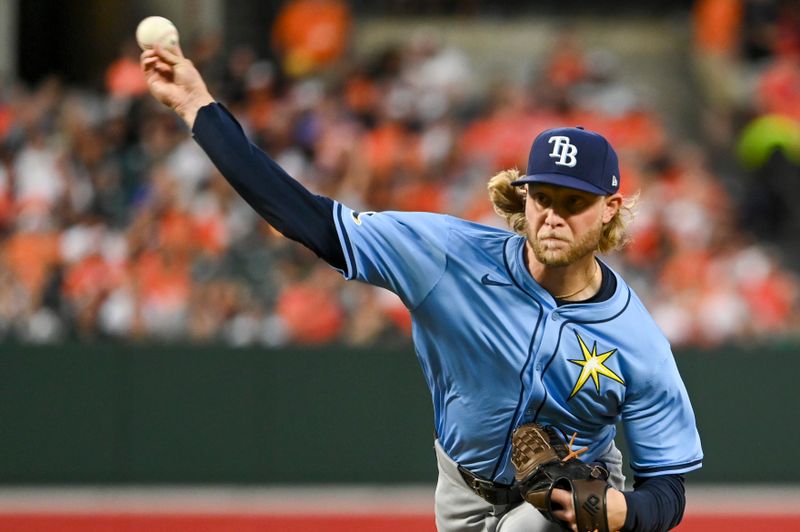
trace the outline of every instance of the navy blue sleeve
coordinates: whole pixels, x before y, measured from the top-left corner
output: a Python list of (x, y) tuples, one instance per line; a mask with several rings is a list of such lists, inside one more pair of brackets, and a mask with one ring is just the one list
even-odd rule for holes
[(624, 492), (627, 505), (627, 516), (621, 532), (660, 532), (670, 530), (679, 524), (684, 514), (685, 504), (684, 476), (679, 474), (648, 477), (634, 477), (634, 492)]
[(192, 131), (194, 138), (225, 178), (258, 214), (285, 236), (306, 246), (332, 266), (341, 270), (345, 269), (345, 260), (333, 218), (333, 201), (329, 198), (313, 194), (285, 172), (282, 168), (265, 153), (251, 143), (234, 117), (220, 103), (212, 103), (199, 110)]

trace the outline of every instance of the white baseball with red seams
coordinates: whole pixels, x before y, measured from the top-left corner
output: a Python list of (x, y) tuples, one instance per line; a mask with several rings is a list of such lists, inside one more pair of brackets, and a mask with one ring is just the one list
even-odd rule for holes
[(145, 50), (153, 48), (157, 42), (166, 48), (175, 48), (178, 44), (178, 31), (174, 24), (166, 18), (159, 16), (149, 16), (142, 20), (137, 27), (136, 32), (136, 40), (141, 49)]

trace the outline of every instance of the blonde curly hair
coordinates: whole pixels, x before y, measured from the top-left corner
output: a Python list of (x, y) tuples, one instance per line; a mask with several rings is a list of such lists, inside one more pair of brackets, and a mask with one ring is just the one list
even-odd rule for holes
[[(528, 233), (528, 224), (525, 215), (525, 204), (527, 192), (525, 186), (514, 186), (510, 184), (520, 177), (519, 170), (511, 169), (502, 171), (491, 178), (488, 183), (489, 196), (495, 212), (506, 220), (509, 227), (515, 232), (525, 237)], [(634, 208), (638, 199), (638, 194), (630, 198), (624, 198), (621, 207), (611, 220), (603, 226), (603, 230), (597, 250), (602, 253), (620, 249), (630, 242), (628, 227), (635, 215)]]

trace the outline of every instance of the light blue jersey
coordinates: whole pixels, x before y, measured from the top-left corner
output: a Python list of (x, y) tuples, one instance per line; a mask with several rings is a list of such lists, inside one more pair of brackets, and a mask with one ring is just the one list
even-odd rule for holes
[(412, 314), (414, 346), (432, 396), (436, 431), (443, 448), (452, 459), (479, 476), (505, 484), (513, 483), (514, 471), (510, 461), (510, 434), (517, 425), (533, 421), (557, 426), (569, 434), (577, 432), (576, 446), (590, 448), (581, 458), (590, 462), (602, 455), (616, 435), (615, 423), (622, 421), (629, 447), (631, 468), (640, 476), (684, 473), (701, 467), (702, 453), (694, 415), (668, 343), (632, 289), (616, 273), (617, 287), (613, 297), (603, 302), (558, 306), (552, 296), (533, 279), (524, 263), (525, 239), (513, 233), (439, 214), (389, 212), (360, 214), (336, 202), (333, 213), (346, 261), (345, 277), (387, 288), (398, 295)]

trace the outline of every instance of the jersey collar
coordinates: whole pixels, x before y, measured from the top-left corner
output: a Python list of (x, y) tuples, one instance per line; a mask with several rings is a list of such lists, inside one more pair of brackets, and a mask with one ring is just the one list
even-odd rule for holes
[(578, 303), (558, 307), (553, 296), (538, 283), (530, 273), (525, 264), (524, 255), (526, 251), (526, 239), (518, 235), (509, 239), (505, 247), (505, 264), (511, 277), (518, 288), (540, 303), (549, 311), (557, 310), (559, 314), (569, 317), (578, 321), (595, 321), (609, 318), (624, 310), (630, 299), (630, 289), (619, 274), (609, 267), (612, 274), (616, 276), (617, 286), (613, 295), (605, 301), (594, 303)]

